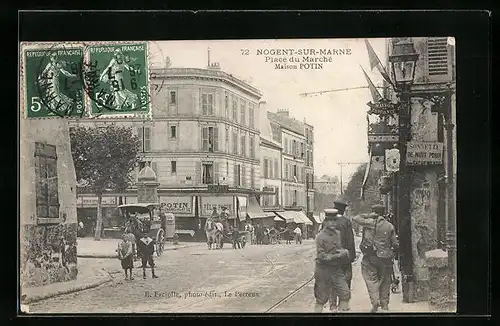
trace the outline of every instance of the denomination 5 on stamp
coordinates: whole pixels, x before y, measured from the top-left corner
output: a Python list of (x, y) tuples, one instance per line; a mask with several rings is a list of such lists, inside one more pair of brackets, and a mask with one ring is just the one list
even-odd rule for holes
[(40, 47), (23, 50), (24, 68), (24, 105), (27, 118), (38, 118), (60, 116), (60, 117), (83, 116), (85, 109), (84, 104), (83, 81), (82, 83), (81, 67), (83, 60), (83, 47), (59, 46), (47, 46), (46, 48)]
[(150, 99), (149, 94), (147, 58), (147, 43), (134, 43), (132, 44), (113, 44), (91, 45), (87, 47), (87, 57), (84, 64), (83, 71), (85, 90), (90, 100), (91, 111), (92, 115), (98, 115), (136, 113), (147, 113), (149, 110), (149, 105)]

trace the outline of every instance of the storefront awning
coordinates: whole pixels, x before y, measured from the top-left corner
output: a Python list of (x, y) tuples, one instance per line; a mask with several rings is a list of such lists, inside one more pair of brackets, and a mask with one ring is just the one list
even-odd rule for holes
[(281, 222), (285, 222), (285, 219), (282, 218), (277, 215), (275, 215), (274, 220), (274, 221)]
[(264, 213), (262, 209), (258, 203), (255, 197), (251, 196), (250, 196), (248, 200), (247, 210), (247, 214), (250, 218), (251, 219), (268, 217), (269, 216), (265, 213)]
[(277, 215), (282, 218), (285, 219), (286, 223), (289, 223), (294, 222), (295, 218), (296, 220), (296, 216), (293, 211), (279, 211), (281, 212), (276, 212)]
[(297, 215), (297, 220), (299, 220), (302, 222), (295, 222), (298, 223), (303, 223), (307, 225), (313, 225), (312, 221), (301, 211), (295, 211), (296, 217)]
[(321, 219), (319, 215), (313, 215), (314, 221), (319, 224), (323, 223), (322, 222)]

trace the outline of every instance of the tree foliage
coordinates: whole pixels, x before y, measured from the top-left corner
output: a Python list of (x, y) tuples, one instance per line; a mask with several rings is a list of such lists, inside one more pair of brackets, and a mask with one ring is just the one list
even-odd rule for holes
[(79, 182), (83, 182), (97, 194), (102, 194), (104, 190), (108, 189), (116, 191), (122, 191), (131, 185), (131, 173), (135, 167), (138, 159), (139, 143), (139, 139), (134, 133), (132, 128), (113, 125), (107, 125), (104, 127), (73, 127), (70, 131), (72, 156), (74, 161), (77, 179)]
[(367, 166), (367, 164), (360, 165), (352, 176), (348, 184), (344, 193), (346, 199), (350, 205), (350, 210), (352, 215), (369, 212), (371, 211), (371, 206), (375, 204), (379, 204), (381, 200), (377, 185), (380, 174), (372, 170), (369, 173), (364, 192), (364, 199), (361, 198), (361, 190), (364, 177)]
[(138, 160), (138, 155), (140, 142), (139, 139), (129, 127), (117, 126), (113, 124), (102, 127), (74, 127), (70, 129), (71, 149), (76, 172), (77, 181), (97, 195), (97, 213), (95, 229), (95, 240), (100, 240), (102, 224), (102, 194), (107, 190), (119, 192), (124, 191), (132, 184), (131, 173), (134, 169)]

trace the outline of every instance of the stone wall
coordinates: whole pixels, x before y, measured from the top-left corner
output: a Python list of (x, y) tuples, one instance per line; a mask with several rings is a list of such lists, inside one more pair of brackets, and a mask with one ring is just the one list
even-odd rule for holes
[[(20, 123), (20, 246), (20, 274), (21, 288), (44, 285), (50, 283), (70, 280), (76, 278), (77, 274), (76, 245), (77, 227), (76, 199), (76, 176), (71, 153), (68, 122), (64, 119), (29, 120), (21, 118)], [(37, 215), (37, 178), (35, 168), (35, 142), (56, 146), (57, 165), (56, 169), (57, 173), (58, 216), (52, 216), (48, 218)]]
[(24, 225), (23, 228), (21, 243), (24, 254), (21, 260), (21, 287), (29, 287), (45, 285), (51, 283), (71, 280), (77, 278), (77, 250), (76, 241), (77, 223), (62, 223), (57, 225), (38, 226), (34, 225)]

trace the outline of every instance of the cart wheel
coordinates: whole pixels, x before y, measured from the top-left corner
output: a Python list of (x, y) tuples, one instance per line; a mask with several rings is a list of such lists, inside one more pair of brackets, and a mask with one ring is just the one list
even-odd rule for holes
[(163, 229), (159, 229), (157, 233), (156, 240), (156, 247), (157, 255), (158, 257), (162, 255), (164, 247), (165, 238)]

